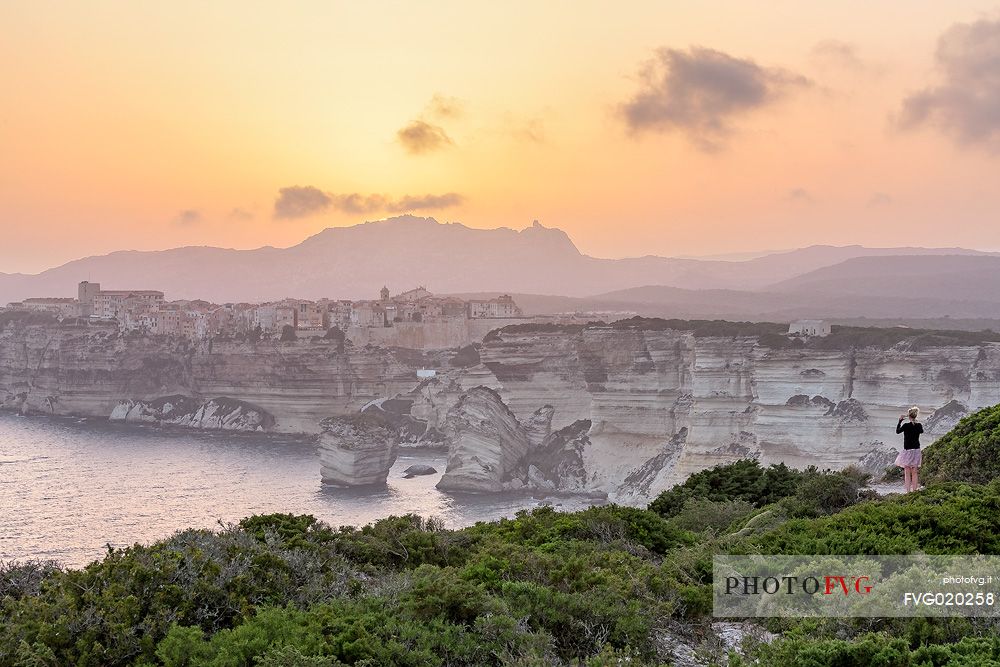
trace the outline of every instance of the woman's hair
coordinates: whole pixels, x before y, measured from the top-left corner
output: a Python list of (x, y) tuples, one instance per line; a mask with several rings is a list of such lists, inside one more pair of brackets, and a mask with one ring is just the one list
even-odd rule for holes
[(916, 419), (919, 415), (920, 411), (918, 407), (915, 406), (910, 408), (908, 412), (908, 416), (912, 419)]

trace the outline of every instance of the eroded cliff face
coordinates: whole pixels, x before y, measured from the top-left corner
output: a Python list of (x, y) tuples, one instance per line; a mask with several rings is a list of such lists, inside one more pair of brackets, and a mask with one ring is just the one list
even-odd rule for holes
[(321, 465), (321, 475), (323, 482), (339, 486), (385, 485), (389, 470), (397, 457), (398, 435), (393, 426), (380, 417), (369, 412), (345, 417), (329, 418), (323, 421), (319, 444), (319, 453)]
[(531, 445), (527, 431), (494, 390), (481, 386), (464, 393), (447, 416), (446, 434), (450, 443), (447, 470), (437, 486), (445, 490), (498, 492), (504, 490), (505, 483), (511, 481), (514, 468), (525, 458)]
[(179, 426), (208, 430), (225, 430), (249, 432), (262, 432), (272, 429), (274, 422), (274, 416), (255, 405), (225, 397), (219, 397), (204, 401), (181, 395), (175, 395), (147, 401), (125, 400), (118, 404), (111, 412), (109, 420), (113, 422)]
[[(31, 413), (96, 416), (214, 428), (219, 426), (296, 433), (319, 433), (322, 418), (355, 413), (374, 400), (410, 391), (418, 385), (415, 369), (441, 363), (419, 352), (354, 346), (320, 338), (286, 342), (260, 342), (216, 341), (195, 344), (187, 340), (137, 336), (121, 338), (115, 328), (98, 326), (31, 325), (13, 322), (0, 329), (0, 407)], [(234, 416), (231, 403), (246, 404)], [(165, 416), (161, 408), (168, 402), (171, 408)]]
[[(339, 434), (324, 463), (327, 480), (383, 479), (395, 445), (431, 444), (451, 449), (445, 487), (487, 491), (525, 488), (606, 493), (617, 502), (641, 503), (698, 470), (751, 455), (763, 461), (839, 468), (856, 462), (878, 470), (899, 444), (893, 429), (899, 414), (913, 404), (924, 409), (925, 444), (946, 432), (967, 412), (1000, 402), (1000, 343), (935, 346), (908, 341), (889, 348), (764, 343), (756, 336), (707, 336), (667, 329), (615, 326), (513, 328), (488, 335), (476, 354), (433, 353), (348, 345), (322, 339), (251, 344), (232, 341), (199, 344), (143, 337), (123, 339), (112, 329), (7, 323), (0, 331), (0, 403), (5, 408), (48, 413), (102, 416), (204, 427), (320, 433), (323, 420), (376, 410), (386, 433), (370, 439), (364, 452), (351, 450), (349, 431)], [(436, 368), (438, 376), (418, 381), (417, 368)]]
[(581, 454), (588, 488), (607, 491), (613, 500), (639, 502), (686, 478), (691, 472), (747, 456), (757, 457), (765, 464), (781, 461), (797, 466), (841, 467), (861, 462), (875, 468), (887, 459), (887, 450), (898, 445), (894, 427), (899, 414), (913, 404), (925, 410), (926, 443), (943, 434), (966, 412), (1000, 402), (1000, 345), (993, 343), (966, 346), (924, 347), (905, 342), (891, 348), (833, 349), (767, 347), (756, 337), (696, 337), (693, 333), (593, 326), (575, 330), (498, 332), (487, 338), (480, 353), (483, 365), (490, 370), (501, 397), (519, 419), (526, 420), (541, 404), (553, 406), (552, 429), (560, 429), (584, 419), (591, 423)]

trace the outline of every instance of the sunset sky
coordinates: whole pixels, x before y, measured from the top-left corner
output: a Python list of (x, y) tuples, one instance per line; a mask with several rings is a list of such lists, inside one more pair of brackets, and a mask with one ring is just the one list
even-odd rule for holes
[(122, 249), (153, 249), (202, 244), (241, 248), (291, 245), (328, 226), (343, 226), (409, 211), (475, 227), (526, 227), (533, 219), (567, 231), (582, 251), (596, 256), (701, 255), (828, 244), (955, 246), (1000, 250), (1000, 5), (994, 2), (580, 2), (92, 2), (5, 1), (0, 8), (0, 272), (35, 272), (77, 257)]

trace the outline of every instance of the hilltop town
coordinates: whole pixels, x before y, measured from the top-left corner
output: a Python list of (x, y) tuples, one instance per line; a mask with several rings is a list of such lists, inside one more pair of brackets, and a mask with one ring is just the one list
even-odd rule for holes
[(376, 299), (356, 301), (323, 298), (316, 301), (290, 298), (268, 303), (236, 303), (216, 304), (201, 300), (166, 301), (164, 292), (156, 290), (106, 290), (97, 282), (81, 281), (76, 298), (38, 297), (8, 304), (5, 310), (46, 313), (62, 320), (79, 318), (117, 324), (120, 332), (183, 337), (196, 340), (218, 337), (243, 337), (257, 340), (278, 337), (286, 339), (303, 335), (322, 335), (335, 328), (359, 343), (375, 342), (387, 344), (417, 343), (413, 347), (446, 347), (464, 343), (467, 338), (483, 335), (487, 330), (526, 319), (511, 295), (501, 295), (494, 298), (465, 300), (453, 297), (434, 295), (422, 286), (394, 295), (384, 286)]

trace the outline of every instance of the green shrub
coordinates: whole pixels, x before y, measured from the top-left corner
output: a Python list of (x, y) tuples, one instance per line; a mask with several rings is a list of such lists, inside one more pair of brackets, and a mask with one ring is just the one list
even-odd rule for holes
[(961, 419), (955, 427), (924, 450), (920, 474), (924, 481), (961, 481), (983, 484), (1000, 477), (1000, 404), (976, 412)]
[(752, 664), (773, 665), (792, 665), (808, 667), (934, 667), (947, 665), (951, 667), (977, 667), (1000, 664), (1000, 637), (966, 637), (954, 644), (934, 644), (911, 647), (905, 639), (883, 634), (870, 633), (850, 640), (838, 639), (814, 639), (797, 637), (759, 645), (752, 651), (748, 661), (736, 660), (731, 664), (737, 666)]
[[(155, 544), (116, 550), (81, 570), (64, 570), (48, 564), (0, 565), (0, 667), (28, 665), (268, 665), (272, 667), (593, 664), (653, 665), (667, 660), (664, 631), (702, 637), (712, 620), (712, 560), (715, 553), (821, 554), (1000, 553), (1000, 479), (985, 485), (946, 482), (915, 493), (855, 503), (859, 474), (792, 470), (744, 462), (705, 472), (689, 487), (679, 510), (669, 519), (655, 511), (609, 505), (568, 513), (549, 507), (455, 531), (414, 515), (387, 518), (367, 526), (334, 529), (310, 516), (275, 514), (252, 517), (219, 531), (187, 530)], [(997, 630), (992, 621), (961, 619), (780, 619), (768, 623), (783, 636), (772, 645), (755, 648), (748, 659), (762, 665), (903, 665), (986, 664), (995, 659)]]
[(852, 505), (858, 501), (859, 477), (841, 473), (810, 474), (803, 479), (794, 495), (780, 501), (788, 511), (788, 515), (794, 517), (817, 517), (832, 514)]
[(328, 539), (333, 535), (330, 530), (323, 527), (313, 515), (297, 515), (278, 513), (264, 515), (255, 515), (244, 519), (239, 523), (239, 527), (252, 536), (261, 541), (271, 538), (276, 538), (287, 548), (303, 547), (311, 543), (318, 538), (321, 540)]
[(293, 646), (287, 645), (271, 649), (258, 658), (254, 663), (256, 667), (339, 667), (345, 664), (332, 657), (320, 656), (306, 656)]
[(748, 539), (743, 547), (753, 552), (775, 554), (906, 554), (922, 552), (932, 554), (998, 554), (1000, 548), (1000, 481), (986, 486), (975, 486), (953, 483), (935, 485), (921, 492), (887, 497), (878, 501), (859, 503), (833, 515), (810, 519), (791, 519), (772, 530)]
[(904, 474), (903, 469), (899, 466), (891, 465), (886, 467), (883, 475), (880, 480), (883, 483), (891, 483), (902, 482), (904, 478)]
[(754, 511), (754, 504), (741, 500), (716, 501), (700, 498), (689, 498), (678, 513), (672, 520), (674, 524), (683, 529), (698, 532), (706, 530), (715, 533), (723, 531), (739, 520), (749, 517)]
[(607, 543), (623, 540), (634, 542), (656, 553), (663, 554), (677, 547), (694, 542), (695, 537), (655, 513), (640, 509), (610, 504), (572, 513), (560, 512), (551, 507), (541, 507), (530, 512), (521, 510), (514, 519), (501, 519), (495, 523), (480, 523), (468, 530), (474, 535), (481, 536), (491, 535), (503, 540), (541, 547), (573, 540), (595, 540)]
[(449, 360), (449, 366), (464, 368), (474, 366), (480, 363), (480, 355), (479, 350), (475, 344), (471, 344), (459, 348), (454, 355)]
[(676, 516), (691, 497), (717, 501), (741, 500), (759, 507), (774, 502), (795, 493), (801, 480), (809, 473), (794, 470), (781, 463), (763, 469), (756, 459), (743, 459), (730, 464), (720, 465), (691, 475), (685, 482), (662, 493), (650, 504), (648, 508), (666, 517)]

